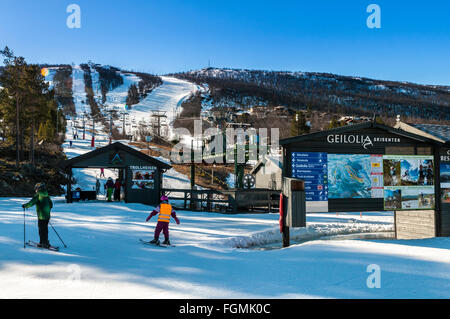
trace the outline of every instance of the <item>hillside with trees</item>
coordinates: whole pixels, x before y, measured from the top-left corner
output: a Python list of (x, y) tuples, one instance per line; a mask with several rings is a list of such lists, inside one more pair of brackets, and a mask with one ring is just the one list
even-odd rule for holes
[(128, 95), (126, 101), (127, 105), (130, 106), (137, 104), (148, 96), (154, 89), (162, 84), (162, 79), (158, 76), (146, 73), (129, 71), (125, 72), (139, 76), (140, 80), (137, 85), (135, 84), (131, 85), (128, 90)]
[(0, 117), (2, 136), (0, 143), (0, 195), (29, 195), (33, 193), (33, 187), (36, 182), (46, 182), (49, 186), (49, 191), (53, 194), (61, 194), (63, 190), (58, 186), (64, 183), (65, 176), (55, 168), (58, 161), (64, 158), (61, 146), (65, 129), (65, 120), (62, 112), (57, 112), (57, 103), (54, 90), (50, 90), (48, 84), (41, 73), (41, 66), (34, 64), (27, 64), (24, 58), (15, 56), (12, 50), (7, 47), (0, 52), (4, 59), (4, 65), (0, 77)]
[(207, 88), (209, 95), (204, 104), (215, 107), (231, 106), (246, 110), (257, 106), (285, 106), (295, 111), (310, 109), (314, 112), (324, 112), (330, 114), (357, 116), (372, 116), (376, 114), (387, 122), (400, 114), (405, 121), (436, 123), (450, 123), (450, 92), (448, 87), (399, 82), (376, 80), (372, 79), (337, 75), (324, 73), (289, 72), (208, 68), (200, 70), (174, 74), (174, 76), (194, 82)]
[(120, 69), (110, 66), (104, 66), (97, 64), (89, 63), (90, 67), (98, 72), (99, 76), (99, 80), (102, 97), (102, 103), (106, 103), (106, 94), (110, 91), (118, 87), (123, 84), (123, 79), (120, 73)]
[(74, 116), (76, 113), (75, 105), (73, 100), (72, 89), (73, 84), (72, 73), (72, 65), (60, 65), (56, 70), (53, 78), (55, 97), (55, 99), (59, 106), (62, 110), (65, 115), (69, 115)]

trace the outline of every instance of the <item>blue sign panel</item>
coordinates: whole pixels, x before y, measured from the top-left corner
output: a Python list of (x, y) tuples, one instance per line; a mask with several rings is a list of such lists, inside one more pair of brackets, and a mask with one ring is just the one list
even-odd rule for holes
[(307, 201), (328, 201), (328, 162), (327, 153), (305, 152), (292, 152), (292, 167), (291, 177), (305, 180), (305, 193)]

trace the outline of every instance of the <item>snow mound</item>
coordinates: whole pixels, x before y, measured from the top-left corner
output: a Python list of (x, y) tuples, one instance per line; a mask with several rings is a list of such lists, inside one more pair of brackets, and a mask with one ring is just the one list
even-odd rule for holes
[[(294, 241), (318, 239), (325, 236), (342, 235), (361, 233), (369, 233), (386, 232), (395, 231), (392, 224), (365, 223), (355, 222), (352, 220), (346, 223), (320, 224), (310, 224), (303, 228), (290, 228), (290, 239)], [(282, 236), (277, 227), (276, 228), (256, 233), (249, 236), (240, 236), (223, 239), (212, 243), (211, 244), (223, 246), (231, 248), (249, 248), (268, 245), (269, 244), (280, 242), (282, 241)]]

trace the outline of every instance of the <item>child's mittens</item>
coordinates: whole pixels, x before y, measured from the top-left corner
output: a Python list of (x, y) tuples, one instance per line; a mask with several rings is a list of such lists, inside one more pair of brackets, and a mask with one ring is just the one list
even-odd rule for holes
[(146, 222), (148, 222), (151, 218), (153, 216), (149, 215), (146, 219)]
[(180, 222), (178, 218), (175, 218), (176, 223), (179, 224), (180, 224)]

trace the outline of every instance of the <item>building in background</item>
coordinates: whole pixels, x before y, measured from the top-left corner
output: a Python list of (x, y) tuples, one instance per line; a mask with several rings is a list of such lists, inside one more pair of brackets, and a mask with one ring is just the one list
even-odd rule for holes
[(256, 180), (255, 187), (258, 188), (267, 188), (273, 190), (281, 190), (282, 184), (282, 164), (281, 157), (277, 157), (272, 155), (267, 155), (260, 160), (258, 162), (252, 170), (250, 174), (255, 175)]

